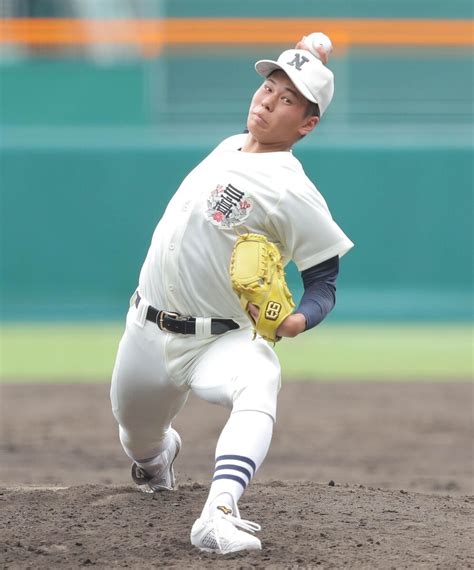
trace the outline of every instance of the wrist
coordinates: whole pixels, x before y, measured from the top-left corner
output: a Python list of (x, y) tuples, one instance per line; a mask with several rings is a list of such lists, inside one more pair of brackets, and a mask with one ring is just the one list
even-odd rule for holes
[(303, 313), (293, 313), (286, 318), (277, 329), (277, 336), (286, 337), (295, 337), (306, 329), (306, 319)]

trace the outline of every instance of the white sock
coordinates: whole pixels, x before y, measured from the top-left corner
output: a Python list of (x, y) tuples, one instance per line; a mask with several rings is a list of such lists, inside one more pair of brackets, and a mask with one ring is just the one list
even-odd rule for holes
[(209, 505), (208, 510), (209, 515), (211, 516), (219, 510), (225, 514), (229, 514), (227, 509), (230, 509), (235, 516), (238, 516), (238, 509), (233, 497), (230, 493), (221, 493), (215, 497)]
[(237, 504), (241, 496), (265, 458), (270, 445), (273, 429), (273, 419), (266, 413), (255, 411), (240, 411), (231, 414), (219, 438), (216, 449), (216, 463), (214, 475), (208, 498), (202, 512), (201, 517), (206, 518), (210, 517), (221, 503), (232, 508), (234, 515), (239, 516)]

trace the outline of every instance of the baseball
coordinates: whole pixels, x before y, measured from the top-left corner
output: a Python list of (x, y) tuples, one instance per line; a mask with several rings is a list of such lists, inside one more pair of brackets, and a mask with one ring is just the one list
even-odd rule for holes
[(329, 37), (323, 33), (319, 32), (315, 32), (308, 35), (309, 36), (304, 36), (302, 41), (306, 44), (310, 52), (317, 57), (324, 63), (327, 63), (329, 56), (333, 49), (332, 43)]

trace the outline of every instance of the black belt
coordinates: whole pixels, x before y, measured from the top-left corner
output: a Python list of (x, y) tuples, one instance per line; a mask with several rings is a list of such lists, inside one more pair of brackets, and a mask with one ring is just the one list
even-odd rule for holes
[[(196, 333), (196, 318), (192, 317), (184, 317), (176, 313), (163, 310), (159, 310), (149, 305), (145, 319), (149, 321), (156, 323), (161, 330), (165, 330), (170, 332), (188, 335), (192, 335)], [(231, 319), (211, 318), (211, 335), (219, 335), (225, 333), (231, 330), (240, 328), (238, 324)], [(138, 308), (141, 298), (137, 291), (134, 305)]]

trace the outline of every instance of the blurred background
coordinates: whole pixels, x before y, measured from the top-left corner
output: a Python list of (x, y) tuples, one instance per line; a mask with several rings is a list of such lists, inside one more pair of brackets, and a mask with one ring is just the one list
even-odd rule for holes
[[(302, 363), (287, 344), (280, 349), (290, 375), (311, 375), (313, 369), (323, 377), (469, 377), (472, 371), (472, 153), (473, 131), (472, 4), (467, 0), (334, 0), (330, 2), (299, 0), (79, 0), (0, 0), (0, 8), (1, 374), (3, 379), (108, 378), (127, 306), (156, 223), (183, 177), (224, 137), (243, 131), (250, 98), (261, 82), (252, 65), (261, 57), (276, 57), (305, 34), (321, 30), (332, 38), (335, 48), (329, 64), (336, 77), (335, 99), (317, 130), (293, 150), (328, 202), (333, 216), (357, 246), (342, 260), (337, 305), (320, 339), (325, 349), (318, 366)], [(297, 298), (302, 291), (298, 272), (289, 266), (289, 282)], [(292, 345), (310, 351), (315, 339), (309, 334)]]

